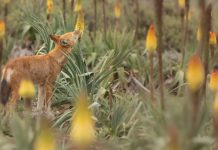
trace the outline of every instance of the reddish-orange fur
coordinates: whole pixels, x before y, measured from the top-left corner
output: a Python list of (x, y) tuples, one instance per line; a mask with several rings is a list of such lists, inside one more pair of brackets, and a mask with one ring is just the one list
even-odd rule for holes
[(62, 68), (67, 61), (66, 55), (68, 55), (71, 51), (72, 47), (77, 41), (80, 36), (80, 31), (75, 31), (64, 34), (60, 36), (54, 35), (50, 37), (55, 43), (55, 48), (47, 54), (43, 55), (27, 56), (22, 57), (9, 61), (4, 67), (2, 73), (2, 80), (5, 79), (9, 85), (11, 89), (11, 103), (15, 105), (19, 97), (18, 91), (20, 83), (22, 79), (28, 79), (38, 85), (38, 100), (37, 109), (42, 110), (49, 111), (50, 109), (51, 99), (52, 95), (53, 85), (56, 79)]

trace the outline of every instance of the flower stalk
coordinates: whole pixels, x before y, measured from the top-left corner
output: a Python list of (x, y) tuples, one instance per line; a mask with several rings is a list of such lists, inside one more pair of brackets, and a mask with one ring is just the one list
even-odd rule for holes
[(94, 21), (95, 19), (94, 26), (94, 37), (96, 37), (97, 25), (97, 0), (93, 0), (94, 2)]
[(150, 66), (150, 79), (149, 83), (150, 85), (150, 89), (151, 93), (150, 91), (151, 101), (154, 102), (155, 102), (154, 93), (154, 84), (153, 86), (154, 80), (154, 54), (156, 51), (157, 45), (157, 41), (156, 32), (155, 28), (153, 24), (151, 24), (147, 33), (146, 44), (146, 50), (148, 54), (149, 58)]
[(106, 39), (106, 31), (107, 33), (106, 27), (107, 29), (106, 24), (106, 10), (105, 6), (106, 4), (106, 0), (102, 0), (102, 4), (103, 16), (103, 22), (104, 28), (103, 26), (104, 30), (104, 39)]
[(135, 8), (136, 12), (135, 10), (136, 14), (136, 25), (135, 29), (136, 27), (135, 32), (135, 41), (138, 37), (139, 31), (139, 25), (140, 17), (139, 10), (140, 12), (139, 7), (139, 0), (135, 0)]
[(157, 46), (158, 58), (159, 74), (160, 90), (160, 97), (161, 107), (163, 111), (165, 107), (164, 96), (164, 86), (163, 81), (164, 83), (163, 78), (163, 70), (162, 53), (162, 39), (163, 33), (162, 28), (163, 24), (162, 17), (163, 4), (163, 0), (156, 0), (154, 1), (155, 11), (156, 20), (157, 32)]
[[(4, 16), (5, 30), (5, 37), (7, 36), (8, 30), (7, 25), (8, 27), (8, 16), (9, 8), (10, 0), (4, 0)], [(8, 38), (4, 38), (6, 39)]]
[(62, 0), (62, 9), (63, 13), (62, 11), (63, 14), (64, 24), (66, 24), (66, 0)]
[(186, 72), (186, 78), (189, 88), (191, 96), (192, 108), (192, 130), (191, 137), (194, 135), (195, 131), (197, 116), (199, 111), (200, 103), (201, 105), (200, 94), (200, 90), (202, 87), (204, 83), (205, 78), (205, 74), (204, 67), (201, 60), (199, 55), (195, 54), (189, 60), (188, 66)]
[(213, 118), (213, 125), (215, 136), (215, 150), (218, 150), (218, 93), (216, 93), (215, 99), (213, 103), (213, 108), (212, 106), (213, 110), (212, 112)]
[(188, 36), (189, 20), (188, 21), (189, 13), (189, 9), (190, 5), (189, 7), (190, 0), (183, 0), (184, 2), (184, 9), (182, 5), (181, 11), (183, 11), (183, 15), (181, 15), (183, 32), (183, 40), (182, 44), (183, 42), (182, 55), (182, 67), (184, 64), (185, 57), (185, 53), (187, 50), (187, 44)]
[(217, 39), (216, 34), (215, 32), (210, 32), (209, 45), (210, 43), (210, 50), (211, 56), (210, 54), (211, 60), (211, 68), (212, 68), (215, 62), (215, 51), (217, 43)]

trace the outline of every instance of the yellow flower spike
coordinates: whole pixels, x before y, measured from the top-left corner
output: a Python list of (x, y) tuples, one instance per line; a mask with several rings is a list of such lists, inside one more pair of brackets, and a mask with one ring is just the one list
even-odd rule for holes
[(51, 14), (52, 13), (54, 9), (54, 5), (53, 0), (47, 0), (47, 14)]
[(200, 89), (204, 81), (205, 77), (204, 68), (201, 61), (200, 57), (197, 55), (195, 55), (191, 57), (189, 61), (187, 70), (186, 71), (186, 78), (189, 88), (194, 92)]
[(148, 31), (146, 41), (146, 49), (148, 53), (154, 53), (157, 47), (157, 40), (155, 28), (153, 24), (151, 24)]
[(210, 36), (209, 41), (210, 45), (215, 46), (217, 44), (217, 40), (216, 33), (214, 32), (210, 32)]
[(185, 0), (178, 0), (178, 2), (180, 9), (185, 9)]
[(80, 11), (79, 11), (76, 22), (75, 29), (75, 30), (79, 30), (81, 32), (81, 36), (83, 34), (85, 25), (83, 24), (85, 24), (84, 21), (84, 14), (82, 10)]
[(0, 39), (3, 39), (5, 35), (5, 22), (0, 20)]
[(201, 27), (198, 27), (197, 32), (197, 41), (200, 42), (202, 37), (202, 31)]
[[(48, 126), (49, 125), (44, 125), (41, 130), (40, 130), (38, 135), (34, 144), (34, 150), (56, 150), (56, 142), (53, 132)], [(44, 122), (44, 124), (46, 123), (48, 122)]]
[(92, 115), (91, 111), (88, 107), (87, 97), (84, 95), (80, 95), (77, 101), (74, 114), (72, 118), (72, 123), (70, 137), (71, 135), (72, 142), (78, 146), (78, 148), (84, 149), (94, 142), (95, 138), (95, 126), (93, 118), (92, 120)]
[(74, 11), (77, 12), (81, 11), (82, 9), (82, 7), (81, 0), (76, 0)]
[(35, 88), (33, 83), (29, 80), (22, 80), (20, 84), (19, 91), (19, 95), (25, 99), (32, 99), (35, 95)]
[(209, 87), (212, 91), (217, 92), (218, 90), (218, 70), (216, 69), (214, 69), (211, 73), (210, 78)]
[(185, 21), (191, 21), (192, 17), (192, 12), (190, 11), (188, 11), (188, 15), (185, 15), (184, 17)]
[(213, 105), (213, 111), (215, 116), (217, 116), (218, 114), (218, 92), (215, 97), (215, 99)]
[(120, 18), (121, 14), (121, 4), (120, 0), (116, 0), (114, 8), (115, 16), (117, 19)]

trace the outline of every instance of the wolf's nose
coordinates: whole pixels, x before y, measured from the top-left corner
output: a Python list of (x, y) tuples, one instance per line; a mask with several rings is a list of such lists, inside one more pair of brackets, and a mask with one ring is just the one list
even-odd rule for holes
[(81, 31), (79, 30), (75, 30), (74, 33), (77, 37), (78, 39), (78, 41), (81, 37)]
[(76, 30), (75, 29), (74, 34), (76, 34), (80, 36), (81, 35), (81, 31), (80, 30)]

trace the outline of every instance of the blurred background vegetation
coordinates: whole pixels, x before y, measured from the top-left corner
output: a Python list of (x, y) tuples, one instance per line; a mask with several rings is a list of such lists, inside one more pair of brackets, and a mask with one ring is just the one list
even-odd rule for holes
[[(72, 53), (68, 58), (68, 62), (58, 77), (53, 94), (52, 110), (56, 119), (43, 121), (42, 117), (30, 117), (25, 114), (24, 100), (20, 101), (13, 116), (7, 117), (0, 115), (0, 150), (18, 149), (27, 150), (32, 149), (43, 150), (36, 143), (48, 149), (76, 149), (70, 137), (72, 117), (76, 109), (75, 103), (80, 100), (79, 94), (81, 90), (87, 94), (87, 99), (95, 125), (96, 140), (88, 149), (114, 149), (139, 150), (143, 149), (154, 150), (180, 150), (184, 149), (197, 150), (208, 150), (217, 149), (218, 137), (216, 126), (216, 120), (213, 116), (215, 94), (207, 87), (200, 106), (195, 124), (193, 126), (191, 94), (184, 77), (188, 61), (191, 55), (198, 49), (197, 32), (201, 22), (201, 13), (199, 5), (200, 0), (190, 0), (190, 6), (188, 14), (188, 35), (186, 41), (187, 48), (184, 59), (184, 65), (182, 65), (182, 51), (184, 47), (183, 38), (183, 28), (181, 20), (181, 9), (176, 0), (163, 0), (163, 54), (163, 69), (165, 110), (161, 109), (160, 102), (160, 89), (158, 57), (154, 55), (154, 94), (157, 104), (153, 103), (150, 98), (150, 74), (148, 54), (145, 49), (146, 35), (150, 25), (155, 22), (155, 11), (154, 0), (119, 0), (121, 14), (117, 17), (114, 11), (117, 0), (80, 0), (84, 12), (85, 28), (81, 41), (74, 47)], [(34, 54), (45, 54), (55, 46), (49, 38), (49, 34), (61, 34), (74, 30), (78, 14), (74, 9), (79, 0), (53, 0), (52, 12), (48, 12), (47, 1), (43, 0), (0, 0), (0, 20), (4, 20), (6, 24), (6, 34), (3, 40), (3, 65), (13, 56), (16, 47), (20, 50), (25, 49)], [(216, 0), (208, 0), (205, 5), (212, 4), (212, 15), (211, 31), (218, 33), (218, 20), (217, 13), (218, 5)], [(215, 46), (215, 63), (209, 67), (209, 73), (217, 62), (217, 50)], [(33, 99), (32, 105), (35, 106), (37, 100)], [(205, 78), (210, 81), (208, 73)], [(95, 1), (97, 6), (95, 12)]]

